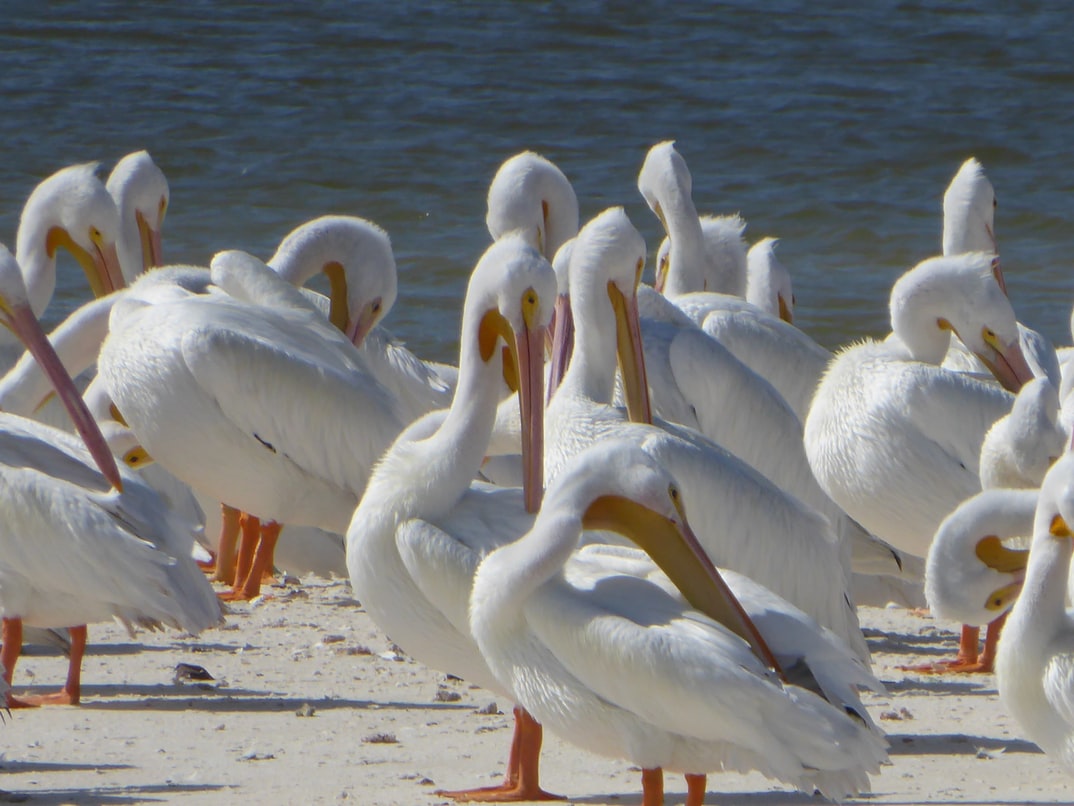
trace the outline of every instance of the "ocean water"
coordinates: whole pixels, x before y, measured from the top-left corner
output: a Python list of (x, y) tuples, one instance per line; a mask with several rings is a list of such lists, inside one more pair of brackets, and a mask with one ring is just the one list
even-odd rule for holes
[[(1070, 344), (1069, 317), (1074, 298), (1072, 208), (1074, 113), (1073, 17), (1061, 4), (880, 2), (834, 8), (806, 2), (692, 4), (672, 2), (359, 2), (223, 3), (196, 1), (148, 4), (61, 2), (7, 5), (0, 37), (0, 143), (0, 240), (12, 246), (22, 203), (36, 182), (67, 163), (100, 160), (104, 172), (126, 152), (146, 147), (171, 180), (172, 201), (163, 236), (168, 261), (204, 263), (219, 249), (242, 247), (266, 259), (290, 228), (328, 212), (364, 215), (391, 234), (400, 272), (400, 299), (386, 323), (424, 357), (452, 359), (466, 274), (488, 243), (483, 216), (487, 185), (501, 161), (524, 149), (534, 149), (558, 164), (576, 186), (584, 220), (612, 205), (623, 205), (655, 253), (660, 227), (636, 191), (636, 174), (650, 144), (672, 138), (692, 169), (695, 202), (701, 212), (739, 212), (749, 221), (747, 237), (778, 236), (780, 260), (793, 272), (800, 326), (829, 346), (887, 330), (886, 301), (891, 284), (902, 271), (939, 251), (942, 191), (963, 160), (973, 154), (982, 161), (999, 197), (996, 229), (1011, 296), (1022, 320), (1061, 344)], [(87, 296), (85, 281), (73, 262), (63, 261), (52, 322)]]

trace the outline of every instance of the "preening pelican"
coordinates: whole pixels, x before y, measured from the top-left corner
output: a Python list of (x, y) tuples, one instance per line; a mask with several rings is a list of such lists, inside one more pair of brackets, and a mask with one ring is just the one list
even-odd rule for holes
[(690, 505), (689, 516), (701, 542), (715, 563), (738, 570), (792, 602), (849, 643), (863, 658), (868, 655), (853, 606), (848, 603), (846, 577), (840, 559), (838, 541), (827, 519), (780, 489), (752, 467), (697, 432), (668, 424), (627, 423), (623, 411), (611, 406), (618, 351), (630, 419), (645, 420), (646, 384), (637, 319), (636, 285), (644, 263), (644, 242), (621, 208), (611, 208), (588, 223), (574, 242), (569, 274), (570, 300), (576, 329), (574, 351), (565, 377), (547, 409), (548, 434), (545, 467), (550, 481), (578, 451), (596, 441), (612, 436), (634, 439), (666, 466), (682, 485)]
[(1041, 488), (1035, 516), (1029, 562), (1022, 590), (1011, 611), (999, 645), (996, 661), (996, 677), (1001, 700), (1028, 736), (1068, 771), (1074, 770), (1074, 712), (1071, 695), (1074, 690), (1074, 670), (1070, 661), (1074, 653), (1074, 615), (1066, 605), (1073, 536), (1070, 526), (1074, 521), (1074, 454), (1066, 452), (1049, 471)]
[[(543, 258), (518, 237), (504, 237), (489, 247), (475, 268), (468, 287), (462, 318), (458, 382), (450, 410), (430, 413), (404, 431), (378, 463), (347, 531), (347, 559), (353, 590), (377, 625), (409, 654), (428, 665), (498, 691), (505, 691), (488, 669), (470, 634), (467, 613), (473, 573), (484, 553), (528, 530), (539, 501), (544, 329), (550, 319), (556, 288), (553, 270)], [(503, 382), (520, 392), (526, 507), (518, 490), (471, 483), (480, 468), (491, 436)], [(516, 718), (516, 737), (524, 746), (518, 765), (510, 764), (507, 782), (493, 793), (480, 793), (482, 798), (525, 799), (542, 795), (535, 776), (539, 737), (530, 718)]]
[(579, 204), (571, 183), (556, 165), (534, 152), (526, 151), (512, 157), (502, 163), (490, 184), (487, 199), (486, 226), (494, 241), (512, 232), (519, 232), (526, 241), (550, 261), (562, 245), (577, 234), (579, 226)]
[(0, 540), (6, 541), (0, 562), (0, 609), (3, 616), (3, 650), (0, 656), (9, 684), (22, 644), (22, 622), (47, 627), (70, 627), (71, 657), (67, 683), (58, 695), (9, 702), (14, 705), (53, 702), (73, 704), (79, 702), (80, 663), (85, 646), (87, 622), (116, 619), (129, 626), (153, 627), (166, 624), (195, 633), (222, 621), (219, 602), (193, 560), (194, 531), (169, 511), (155, 492), (130, 473), (118, 469), (101, 434), (33, 316), (17, 264), (6, 249), (0, 250), (0, 290), (3, 324), (19, 336), (55, 382), (57, 394), (71, 414), (80, 438), (8, 413), (0, 418), (0, 486), (5, 514)]
[[(151, 457), (192, 488), (270, 522), (270, 533), (262, 535), (259, 565), (267, 565), (281, 523), (312, 525), (342, 534), (361, 495), (372, 464), (403, 427), (389, 393), (364, 371), (352, 344), (298, 292), (257, 259), (243, 253), (222, 253), (213, 260), (212, 281), (228, 294), (193, 295), (178, 286), (161, 286), (150, 272), (145, 282), (153, 303), (140, 297), (141, 279), (113, 308), (109, 335), (100, 353), (98, 370), (114, 402)], [(263, 569), (253, 568), (239, 596), (257, 595)]]
[(748, 302), (771, 316), (775, 316), (792, 324), (795, 301), (790, 273), (776, 257), (775, 250), (779, 240), (768, 236), (759, 241), (750, 248), (748, 255), (748, 284), (746, 298)]
[[(928, 672), (991, 672), (1004, 615), (1012, 605), (1021, 589), (1029, 552), (1004, 544), (1031, 536), (1038, 495), (1037, 489), (986, 489), (963, 502), (943, 520), (929, 548), (925, 576), (925, 594), (933, 614), (940, 618), (958, 620), (963, 626), (958, 656), (955, 660), (913, 669)], [(979, 627), (989, 625), (983, 654), (978, 654)]]
[[(704, 273), (701, 290), (746, 299), (749, 282), (749, 266), (748, 247), (743, 234), (747, 225), (739, 215), (712, 216), (701, 215), (700, 222), (706, 260), (700, 264)], [(662, 290), (670, 267), (671, 239), (665, 235), (657, 251), (655, 277), (657, 290)]]
[(992, 273), (992, 256), (982, 253), (927, 259), (901, 277), (892, 288), (890, 308), (893, 333), (883, 342), (867, 340), (841, 351), (829, 365), (804, 424), (807, 456), (821, 486), (852, 517), (871, 532), (901, 550), (923, 558), (942, 519), (961, 502), (981, 489), (977, 470), (983, 438), (994, 422), (1010, 410), (1014, 396), (993, 384), (939, 367), (953, 332), (987, 364), (1005, 387), (1014, 391), (1033, 377), (1021, 351), (1014, 311)]
[[(984, 491), (963, 502), (942, 522), (929, 549), (925, 579), (925, 594), (934, 613), (943, 618), (960, 618), (963, 624), (958, 657), (952, 662), (913, 667), (913, 671), (942, 672), (992, 672), (998, 638), (1007, 612), (1021, 586), (1028, 554), (1024, 551), (1004, 545), (1003, 541), (1029, 542), (1038, 491), (1048, 469), (1063, 452), (1069, 438), (1058, 422), (1058, 399), (1054, 386), (1045, 378), (1037, 377), (1022, 386), (1009, 413), (995, 422), (985, 437), (980, 456), (980, 480)], [(989, 624), (983, 655), (978, 656), (979, 626)]]
[(1010, 412), (996, 421), (985, 436), (980, 453), (980, 478), (982, 488), (1038, 489), (1049, 467), (1062, 455), (1070, 437), (1059, 421), (1059, 401), (1057, 389), (1047, 378), (1037, 377), (1025, 384), (1017, 394)]
[(163, 265), (162, 228), (170, 197), (170, 190), (166, 177), (145, 149), (127, 155), (116, 163), (106, 183), (106, 188), (115, 201), (120, 216), (120, 236), (116, 242), (119, 261), (126, 283), (130, 283), (145, 270)]
[[(16, 241), (16, 259), (21, 270), (34, 316), (41, 316), (53, 295), (56, 283), (56, 251), (60, 246), (70, 251), (84, 269), (94, 296), (101, 297), (125, 285), (116, 251), (120, 227), (119, 216), (113, 199), (95, 174), (96, 165), (91, 163), (64, 168), (41, 182), (28, 197), (21, 214)], [(1, 360), (4, 369), (9, 368), (21, 354), (22, 346), (7, 331), (0, 331), (0, 349), (6, 357)]]
[[(754, 769), (811, 793), (815, 788), (834, 799), (869, 789), (868, 777), (885, 759), (885, 742), (865, 712), (854, 686), (879, 684), (841, 642), (767, 593), (770, 619), (784, 618), (779, 638), (793, 637), (807, 652), (792, 659), (811, 667), (819, 659), (814, 681), (832, 700), (779, 680), (742, 634), (749, 620), (721, 580), (690, 531), (684, 509), (690, 505), (670, 474), (633, 442), (608, 439), (579, 453), (552, 483), (532, 530), (519, 540), (495, 550), (482, 561), (473, 584), (470, 613), (473, 634), (493, 672), (527, 710), (567, 740), (597, 753), (630, 760), (642, 768), (645, 805), (663, 804), (662, 768), (688, 773), (687, 806), (701, 806), (707, 771)], [(614, 562), (576, 562), (573, 555), (585, 528), (614, 530), (643, 546), (694, 605), (641, 575), (617, 573)], [(767, 643), (764, 625), (753, 626)]]
[(307, 292), (335, 325), (358, 347), (367, 368), (393, 395), (401, 409), (402, 419), (408, 423), (429, 411), (450, 405), (454, 369), (425, 363), (408, 350), (380, 325), (395, 303), (397, 295), (396, 266), (388, 234), (375, 224), (356, 216), (321, 216), (299, 226), (283, 239), (268, 265), (292, 285), (300, 287), (321, 272), (329, 278), (331, 294), (327, 300), (312, 292)]

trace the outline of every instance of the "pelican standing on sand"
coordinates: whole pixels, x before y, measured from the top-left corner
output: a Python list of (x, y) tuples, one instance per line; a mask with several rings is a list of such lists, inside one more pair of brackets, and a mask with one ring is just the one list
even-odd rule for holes
[[(812, 672), (833, 691), (832, 703), (804, 688), (781, 682), (770, 667), (780, 668), (778, 644), (768, 647), (766, 630), (752, 623), (692, 535), (684, 510), (689, 506), (671, 475), (632, 441), (610, 439), (579, 453), (551, 484), (533, 528), (523, 538), (495, 550), (481, 562), (472, 587), (470, 615), (474, 636), (494, 674), (538, 720), (570, 742), (603, 755), (627, 759), (641, 767), (645, 806), (663, 804), (662, 768), (687, 773), (687, 806), (702, 806), (707, 771), (755, 769), (805, 790), (836, 798), (868, 790), (868, 777), (886, 758), (884, 741), (866, 713), (853, 686), (864, 683), (881, 688), (856, 657), (829, 632), (823, 633), (800, 613), (789, 634), (811, 629), (811, 642), (795, 636), (825, 661)], [(617, 573), (612, 565), (589, 564), (582, 573), (573, 557), (584, 529), (614, 530), (642, 546), (690, 602), (643, 576)], [(768, 594), (776, 612), (788, 606)]]
[[(233, 251), (214, 257), (211, 280), (228, 294), (194, 295), (177, 286), (161, 287), (151, 274), (131, 288), (113, 309), (109, 335), (99, 355), (99, 374), (122, 415), (151, 457), (194, 489), (268, 521), (247, 579), (231, 594), (239, 599), (256, 597), (282, 523), (312, 525), (342, 534), (362, 493), (373, 462), (403, 427), (389, 393), (364, 370), (354, 348), (301, 294), (254, 257)], [(144, 282), (151, 302), (139, 297)]]
[(79, 702), (81, 658), (86, 645), (86, 622), (116, 619), (129, 626), (155, 627), (162, 623), (195, 633), (222, 621), (219, 603), (191, 556), (194, 544), (193, 528), (170, 513), (158, 496), (131, 473), (120, 473), (100, 432), (33, 315), (16, 261), (5, 248), (0, 253), (0, 319), (21, 338), (55, 384), (58, 396), (70, 413), (80, 437), (10, 414), (0, 420), (0, 482), (5, 516), (0, 534), (0, 610), (3, 616), (3, 650), (0, 657), (9, 684), (21, 649), (23, 621), (42, 627), (70, 627), (71, 653), (67, 682), (57, 695), (8, 701), (13, 705)]
[[(347, 531), (347, 558), (353, 590), (377, 625), (409, 654), (428, 665), (496, 691), (505, 691), (486, 666), (471, 636), (467, 616), (473, 573), (485, 553), (527, 531), (540, 501), (544, 333), (557, 292), (552, 267), (519, 237), (508, 235), (489, 247), (473, 271), (466, 295), (461, 328), (458, 382), (450, 410), (430, 413), (403, 432), (378, 463)], [(471, 483), (480, 467), (490, 440), (503, 383), (518, 391), (521, 410), (524, 492)], [(492, 789), (453, 793), (461, 799), (518, 800), (546, 797), (536, 780), (541, 727), (522, 711), (516, 711), (516, 734), (505, 783)]]

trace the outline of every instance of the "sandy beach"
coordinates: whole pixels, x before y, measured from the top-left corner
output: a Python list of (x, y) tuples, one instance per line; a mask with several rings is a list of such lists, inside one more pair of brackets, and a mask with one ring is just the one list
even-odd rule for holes
[[(232, 803), (356, 803), (365, 806), (407, 806), (448, 803), (434, 791), (496, 782), (502, 776), (511, 732), (510, 705), (480, 689), (427, 668), (400, 653), (369, 619), (345, 582), (310, 578), (269, 589), (272, 598), (232, 606), (226, 625), (195, 638), (170, 632), (129, 637), (119, 625), (91, 625), (81, 706), (14, 711), (0, 729), (3, 740), (0, 783), (6, 801), (41, 804)], [(953, 653), (958, 639), (948, 626), (901, 609), (862, 608), (862, 622), (888, 695), (867, 697), (871, 712), (888, 733), (892, 765), (873, 778), (873, 795), (851, 801), (878, 804), (982, 804), (1071, 803), (1071, 779), (1033, 745), (1000, 706), (993, 676), (935, 678), (898, 671), (898, 664), (922, 662)], [(639, 772), (623, 761), (599, 758), (548, 734), (543, 755), (544, 785), (576, 804), (630, 806), (641, 803)], [(736, 806), (822, 802), (755, 775), (710, 775), (708, 802)], [(31, 647), (16, 669), (15, 692), (46, 692), (60, 687), (67, 659), (49, 650)], [(686, 787), (679, 776), (668, 775), (666, 804), (682, 804)], [(176, 680), (180, 663), (203, 668), (213, 680)]]

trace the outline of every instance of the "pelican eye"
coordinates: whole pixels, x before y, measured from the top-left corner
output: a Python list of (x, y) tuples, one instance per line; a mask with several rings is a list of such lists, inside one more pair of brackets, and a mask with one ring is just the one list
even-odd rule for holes
[(92, 242), (98, 245), (100, 245), (103, 240), (102, 232), (96, 227), (91, 227), (89, 231), (89, 235)]
[(673, 485), (669, 485), (668, 492), (670, 498), (674, 501), (678, 501), (680, 496), (678, 489)]
[(635, 286), (640, 285), (645, 262), (643, 258), (639, 258), (636, 265), (636, 269)]
[(381, 302), (378, 300), (372, 303), (371, 309), (373, 313), (378, 313), (381, 308)]

